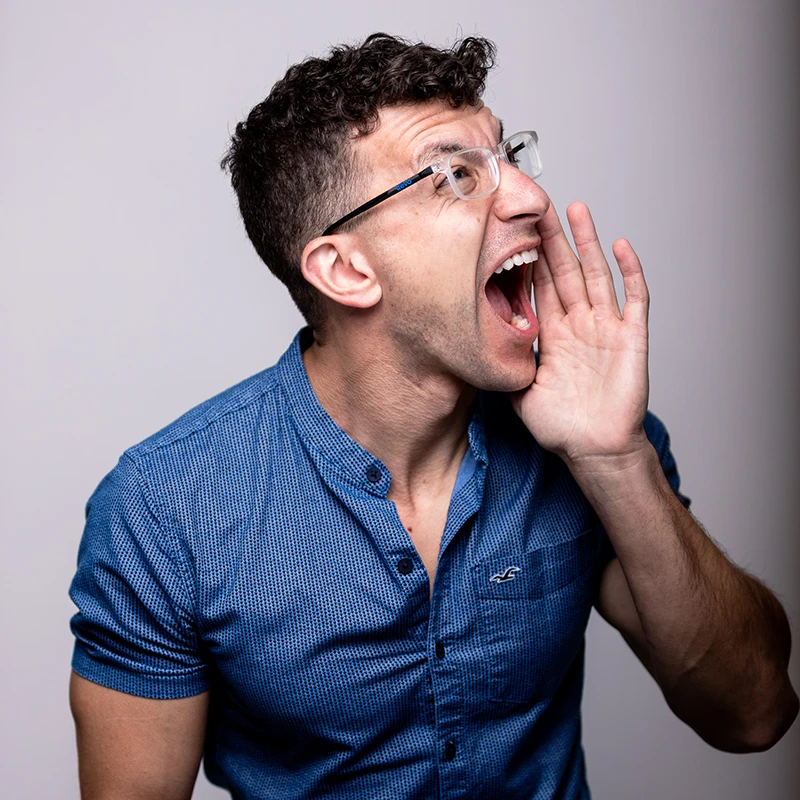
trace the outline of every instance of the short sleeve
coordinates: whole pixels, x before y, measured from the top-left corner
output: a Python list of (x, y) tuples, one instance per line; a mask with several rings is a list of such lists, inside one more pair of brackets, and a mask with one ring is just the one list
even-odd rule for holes
[(70, 624), (76, 639), (72, 664), (74, 671), (89, 680), (126, 693), (158, 699), (181, 698), (201, 693), (208, 688), (207, 669), (200, 655), (186, 573), (177, 557), (175, 540), (159, 523), (136, 463), (127, 453), (98, 486), (86, 506), (86, 523), (78, 555), (78, 568), (69, 593), (78, 610)]

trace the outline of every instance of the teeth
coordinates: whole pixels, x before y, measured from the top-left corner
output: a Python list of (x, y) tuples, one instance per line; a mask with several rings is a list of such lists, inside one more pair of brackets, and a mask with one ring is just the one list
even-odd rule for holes
[(538, 260), (538, 252), (535, 248), (530, 250), (524, 250), (517, 253), (508, 258), (495, 270), (495, 274), (499, 274), (505, 270), (510, 270), (515, 266), (519, 266), (523, 264), (528, 264)]
[(515, 313), (511, 316), (511, 324), (515, 327), (521, 330), (527, 330), (530, 326), (530, 322), (524, 317)]

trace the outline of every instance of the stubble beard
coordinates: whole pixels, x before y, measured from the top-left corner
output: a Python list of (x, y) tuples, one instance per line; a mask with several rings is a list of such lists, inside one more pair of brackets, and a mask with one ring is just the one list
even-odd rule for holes
[[(517, 362), (517, 366), (499, 363), (500, 353), (493, 354), (488, 337), (481, 324), (480, 309), (466, 300), (456, 305), (442, 306), (399, 303), (397, 307), (403, 309), (387, 328), (405, 365), (405, 370), (423, 379), (427, 376), (441, 375), (469, 387), (487, 391), (508, 392), (525, 388), (533, 380), (534, 368), (526, 364)], [(528, 354), (532, 365), (533, 353), (532, 347)]]

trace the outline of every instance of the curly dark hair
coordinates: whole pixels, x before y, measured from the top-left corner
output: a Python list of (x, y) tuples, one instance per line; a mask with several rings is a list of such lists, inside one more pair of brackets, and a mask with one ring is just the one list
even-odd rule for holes
[(304, 246), (334, 221), (365, 201), (365, 178), (349, 142), (376, 129), (381, 108), (441, 98), (455, 108), (476, 104), (484, 91), (486, 76), (494, 64), (496, 49), (492, 42), (482, 37), (467, 37), (446, 50), (380, 33), (374, 33), (358, 46), (343, 45), (332, 48), (327, 58), (309, 58), (293, 66), (238, 126), (220, 166), (229, 171), (247, 234), (261, 258), (286, 287), (306, 320), (319, 335), (324, 327), (324, 308), (320, 293), (302, 277), (300, 261)]

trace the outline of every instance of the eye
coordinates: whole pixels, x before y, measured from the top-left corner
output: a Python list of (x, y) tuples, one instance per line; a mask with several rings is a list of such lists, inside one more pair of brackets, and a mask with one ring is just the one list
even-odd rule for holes
[[(459, 187), (462, 188), (463, 184), (470, 180), (469, 172), (466, 168), (460, 167), (455, 167), (452, 169), (454, 180)], [(441, 178), (437, 184), (437, 189), (452, 189), (452, 185), (450, 180), (446, 175)]]
[[(452, 174), (452, 179), (463, 194), (471, 194), (480, 181), (475, 166), (468, 163), (455, 163), (450, 165), (450, 170)], [(437, 189), (452, 191), (453, 187), (449, 176), (443, 176), (442, 180), (437, 184)]]

